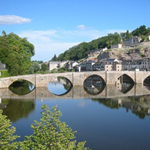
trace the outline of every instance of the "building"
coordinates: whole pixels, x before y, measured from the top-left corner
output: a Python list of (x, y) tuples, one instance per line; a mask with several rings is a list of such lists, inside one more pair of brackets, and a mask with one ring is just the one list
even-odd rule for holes
[(150, 58), (145, 58), (141, 61), (141, 65), (140, 70), (143, 70), (150, 71)]
[(111, 44), (111, 49), (120, 48), (122, 48), (123, 47), (121, 43), (120, 44), (112, 45)]
[(105, 69), (105, 64), (102, 62), (96, 62), (93, 66), (93, 71), (104, 71)]
[(52, 71), (53, 69), (57, 70), (60, 66), (60, 62), (58, 61), (50, 61), (49, 64), (49, 71)]
[(121, 61), (120, 61), (116, 59), (108, 59), (104, 60), (105, 67), (105, 71), (121, 71), (122, 70), (122, 66)]
[(95, 63), (95, 61), (91, 60), (90, 60), (86, 62), (86, 71), (92, 71), (93, 70), (93, 66)]
[(133, 36), (133, 37), (125, 40), (124, 45), (127, 46), (134, 46), (139, 45), (141, 40), (142, 40), (141, 37), (135, 36)]
[(122, 63), (122, 70), (126, 70), (133, 71), (137, 69), (142, 70), (143, 70), (142, 67), (142, 61), (144, 60), (140, 59), (138, 60), (123, 60)]

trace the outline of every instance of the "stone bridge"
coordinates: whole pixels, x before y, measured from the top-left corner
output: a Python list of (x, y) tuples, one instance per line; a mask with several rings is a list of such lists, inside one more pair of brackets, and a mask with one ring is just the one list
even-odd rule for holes
[(70, 72), (64, 73), (46, 74), (36, 74), (28, 75), (16, 76), (4, 78), (0, 78), (0, 88), (7, 88), (14, 82), (18, 80), (25, 80), (29, 81), (35, 85), (35, 87), (47, 87), (48, 83), (52, 81), (54, 79), (58, 77), (63, 77), (67, 78), (71, 82), (73, 86), (77, 86), (80, 85), (82, 86), (86, 78), (93, 75), (97, 75), (99, 76), (105, 81), (106, 85), (114, 85), (118, 82), (118, 78), (122, 76), (122, 75), (126, 75), (130, 77), (134, 82), (136, 84), (143, 84), (143, 82), (146, 78), (150, 76), (150, 72), (148, 71), (94, 71), (90, 72)]

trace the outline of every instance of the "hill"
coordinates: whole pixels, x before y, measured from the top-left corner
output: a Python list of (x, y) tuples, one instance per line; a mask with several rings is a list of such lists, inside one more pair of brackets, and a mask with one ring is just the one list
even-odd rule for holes
[[(85, 58), (87, 58), (90, 51), (107, 47), (109, 50), (111, 46), (112, 45), (117, 44), (121, 42), (121, 41), (123, 42), (127, 39), (132, 37), (133, 36), (140, 36), (142, 38), (141, 42), (146, 41), (148, 41), (148, 37), (150, 34), (150, 28), (146, 28), (146, 27), (147, 26), (143, 25), (138, 28), (134, 30), (131, 32), (127, 31), (123, 33), (119, 33), (115, 32), (114, 34), (111, 33), (106, 36), (96, 39), (90, 42), (83, 42), (76, 46), (70, 48), (63, 53), (61, 53), (57, 58), (56, 55), (51, 59), (52, 61), (57, 60), (61, 61), (66, 60), (79, 60)], [(105, 54), (106, 56), (106, 53)]]

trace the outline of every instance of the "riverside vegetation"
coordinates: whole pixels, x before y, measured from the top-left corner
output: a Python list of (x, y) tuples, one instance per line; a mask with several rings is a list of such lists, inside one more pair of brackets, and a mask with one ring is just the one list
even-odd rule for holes
[(51, 112), (45, 103), (41, 108), (42, 108), (42, 117), (39, 122), (35, 121), (31, 126), (34, 132), (33, 134), (29, 136), (25, 136), (25, 140), (23, 141), (18, 142), (15, 140), (21, 136), (15, 135), (14, 134), (16, 130), (15, 127), (11, 126), (11, 122), (7, 119), (5, 115), (2, 115), (2, 110), (0, 110), (0, 149), (9, 150), (14, 150), (18, 149), (23, 150), (32, 150), (30, 149), (37, 150), (59, 150), (57, 149), (64, 150), (86, 150), (90, 149), (84, 146), (86, 141), (82, 142), (76, 142), (74, 134), (77, 132), (75, 131), (73, 132), (71, 128), (68, 127), (65, 122), (61, 122), (59, 118), (62, 114), (61, 113), (58, 109), (57, 106), (54, 106)]

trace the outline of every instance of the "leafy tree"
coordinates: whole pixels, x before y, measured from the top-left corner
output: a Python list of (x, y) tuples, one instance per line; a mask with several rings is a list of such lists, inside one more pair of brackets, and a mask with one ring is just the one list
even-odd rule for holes
[(72, 129), (67, 126), (65, 122), (61, 122), (59, 119), (60, 115), (61, 117), (61, 112), (59, 111), (57, 107), (52, 107), (52, 113), (46, 105), (43, 105), (42, 108), (43, 109), (42, 113), (42, 117), (40, 121), (41, 122), (35, 121), (35, 124), (32, 124), (31, 127), (33, 128), (34, 132), (32, 135), (28, 136), (26, 136), (26, 140), (25, 141), (21, 143), (21, 150), (28, 150), (33, 149), (38, 150), (42, 149), (43, 150), (50, 149), (55, 150), (57, 149), (66, 150), (76, 149), (83, 150), (89, 149), (84, 147), (85, 143), (86, 142), (79, 142), (76, 147), (76, 140), (72, 140), (75, 139), (75, 135), (74, 137), (75, 132), (72, 132)]
[(48, 70), (48, 66), (47, 65), (43, 63), (41, 66), (41, 70), (44, 71)]
[(31, 58), (34, 54), (34, 46), (30, 43), (28, 42), (26, 38), (21, 38), (17, 35), (13, 33), (11, 33), (7, 35), (5, 31), (3, 31), (2, 34), (2, 36), (0, 36), (0, 59), (2, 63), (6, 64), (6, 68), (7, 68), (10, 75), (19, 75), (27, 73), (28, 70), (31, 65)]
[(19, 143), (14, 141), (18, 138), (20, 137), (16, 135), (14, 135), (14, 134), (16, 130), (15, 127), (12, 126), (11, 128), (11, 123), (9, 119), (7, 119), (5, 115), (2, 115), (2, 110), (0, 110), (0, 149), (3, 150), (14, 150), (18, 149)]
[(35, 73), (40, 70), (40, 67), (38, 63), (37, 62), (33, 62), (30, 68), (29, 69), (28, 73), (31, 74)]

